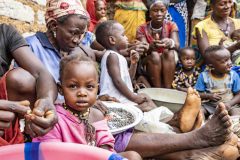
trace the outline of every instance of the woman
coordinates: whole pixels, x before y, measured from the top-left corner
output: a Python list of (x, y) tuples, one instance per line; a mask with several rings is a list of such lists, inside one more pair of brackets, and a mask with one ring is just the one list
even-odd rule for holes
[(87, 27), (88, 19), (87, 15), (85, 11), (80, 2), (73, 0), (70, 1), (66, 0), (51, 0), (53, 1), (48, 1), (46, 11), (45, 17), (47, 26), (47, 32), (43, 33), (44, 32), (38, 32), (34, 35), (26, 38), (26, 39), (36, 56), (41, 60), (44, 65), (52, 75), (57, 83), (58, 82), (59, 76), (59, 64), (60, 60), (63, 56), (68, 54), (74, 50), (78, 46), (80, 42), (83, 37)]
[[(210, 17), (198, 23), (195, 27), (193, 32), (193, 36), (197, 39), (197, 44), (201, 54), (204, 58), (204, 52), (207, 47), (211, 45), (218, 45), (221, 39), (225, 39), (225, 43), (226, 45), (230, 43), (232, 43), (231, 35), (233, 31), (240, 28), (240, 20), (236, 19), (230, 17), (231, 9), (233, 2), (232, 0), (210, 0), (210, 4), (212, 8), (212, 13)], [(235, 51), (240, 48), (240, 42), (237, 43), (226, 48), (232, 53)]]
[(103, 21), (106, 21), (107, 20), (106, 13), (106, 1), (104, 0), (88, 0), (87, 3), (87, 10), (90, 16), (90, 25), (88, 29), (90, 32), (94, 32), (95, 28), (97, 24)]
[(174, 49), (178, 49), (179, 47), (178, 29), (175, 23), (165, 20), (164, 19), (167, 12), (168, 2), (164, 0), (156, 0), (151, 3), (149, 7), (151, 20), (145, 24), (140, 26), (137, 31), (137, 39), (141, 41), (149, 43), (149, 49), (148, 51), (149, 55), (144, 59), (143, 65), (146, 66), (146, 70), (148, 74), (149, 79), (151, 83), (154, 87), (160, 87), (171, 88), (171, 84), (173, 80), (174, 76), (175, 68), (176, 65), (175, 60), (175, 54)]

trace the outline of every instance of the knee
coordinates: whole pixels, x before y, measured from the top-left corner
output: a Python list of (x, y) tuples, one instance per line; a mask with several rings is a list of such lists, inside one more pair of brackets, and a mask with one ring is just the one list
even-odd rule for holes
[(27, 93), (34, 92), (35, 90), (36, 79), (28, 72), (26, 70), (19, 68), (18, 68), (9, 72), (7, 75), (6, 81), (7, 85), (7, 89), (11, 89), (18, 92), (19, 93)]
[(142, 156), (141, 158), (140, 154), (136, 153), (138, 152), (132, 151), (125, 151), (127, 152), (122, 152), (124, 153), (123, 156), (128, 159), (131, 160), (142, 160)]
[(173, 50), (167, 50), (169, 51), (165, 51), (163, 54), (164, 61), (165, 60), (166, 60), (170, 61), (175, 62), (175, 54)]
[(160, 61), (160, 56), (158, 52), (152, 52), (150, 56), (151, 62), (151, 63), (159, 65)]

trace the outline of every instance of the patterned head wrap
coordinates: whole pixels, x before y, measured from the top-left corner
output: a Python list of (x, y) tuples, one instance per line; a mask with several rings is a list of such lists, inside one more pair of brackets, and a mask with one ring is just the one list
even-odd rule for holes
[(82, 15), (88, 17), (88, 15), (85, 10), (83, 6), (80, 1), (81, 0), (48, 0), (46, 6), (46, 10), (45, 19), (47, 24), (51, 21), (63, 16), (67, 15), (74, 14)]
[(167, 9), (170, 3), (170, 0), (147, 0), (147, 5), (150, 10), (155, 4), (160, 2), (164, 4), (166, 7)]

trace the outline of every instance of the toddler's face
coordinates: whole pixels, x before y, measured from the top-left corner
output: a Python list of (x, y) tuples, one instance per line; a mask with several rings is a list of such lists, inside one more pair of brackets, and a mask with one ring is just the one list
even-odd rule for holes
[(187, 70), (192, 70), (194, 67), (196, 62), (195, 53), (193, 50), (186, 49), (182, 54), (180, 58), (182, 64), (184, 69)]
[(229, 73), (231, 69), (232, 65), (232, 63), (230, 57), (230, 52), (226, 49), (222, 50), (220, 50), (216, 52), (210, 61), (215, 72), (218, 73), (224, 74), (225, 73)]
[(94, 65), (88, 62), (72, 62), (74, 63), (69, 63), (66, 65), (62, 75), (61, 90), (65, 100), (65, 103), (70, 107), (78, 111), (83, 112), (87, 111), (87, 109), (95, 104), (97, 96), (98, 86), (98, 75)]
[(115, 45), (118, 50), (126, 49), (128, 46), (128, 39), (126, 35), (125, 36), (125, 31), (123, 26), (121, 24), (117, 23), (115, 24), (114, 24), (113, 28), (114, 34), (113, 32), (115, 39)]
[(240, 40), (240, 30), (236, 30), (238, 31), (234, 31), (231, 36), (232, 38), (232, 40), (236, 41)]

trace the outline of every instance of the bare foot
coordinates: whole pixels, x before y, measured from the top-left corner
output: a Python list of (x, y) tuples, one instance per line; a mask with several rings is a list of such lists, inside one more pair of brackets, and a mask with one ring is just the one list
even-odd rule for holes
[(229, 116), (224, 104), (223, 103), (219, 103), (219, 104), (216, 108), (216, 110), (214, 114), (211, 119), (206, 122), (206, 124), (199, 129), (193, 131), (193, 135), (196, 131), (197, 141), (200, 142), (195, 145), (201, 145), (201, 147), (205, 147), (221, 145), (222, 144), (229, 139), (229, 137), (233, 134), (231, 130), (231, 123), (230, 116)]
[(200, 151), (196, 154), (192, 154), (194, 155), (190, 157), (193, 159), (196, 160), (235, 160), (239, 157), (239, 153), (238, 149), (237, 144), (238, 139), (236, 135), (233, 134), (230, 139), (230, 140), (223, 144), (217, 147), (212, 147), (204, 149), (198, 150)]
[(185, 159), (192, 160), (236, 160), (239, 156), (238, 148), (237, 147), (237, 143), (238, 139), (236, 135), (233, 134), (229, 140), (223, 144), (219, 146), (193, 150), (189, 150), (178, 152), (177, 152), (162, 156), (161, 159), (162, 160), (168, 160), (172, 159), (177, 160), (187, 160)]
[(198, 115), (200, 111), (201, 105), (201, 99), (197, 91), (190, 87), (189, 89), (188, 87), (187, 96), (185, 102), (182, 108), (180, 109), (179, 113), (178, 122), (179, 120), (179, 125), (180, 129), (183, 133), (191, 131), (193, 128)]
[(201, 127), (204, 121), (203, 115), (204, 116), (202, 112), (199, 112), (193, 127), (193, 130), (197, 129)]

